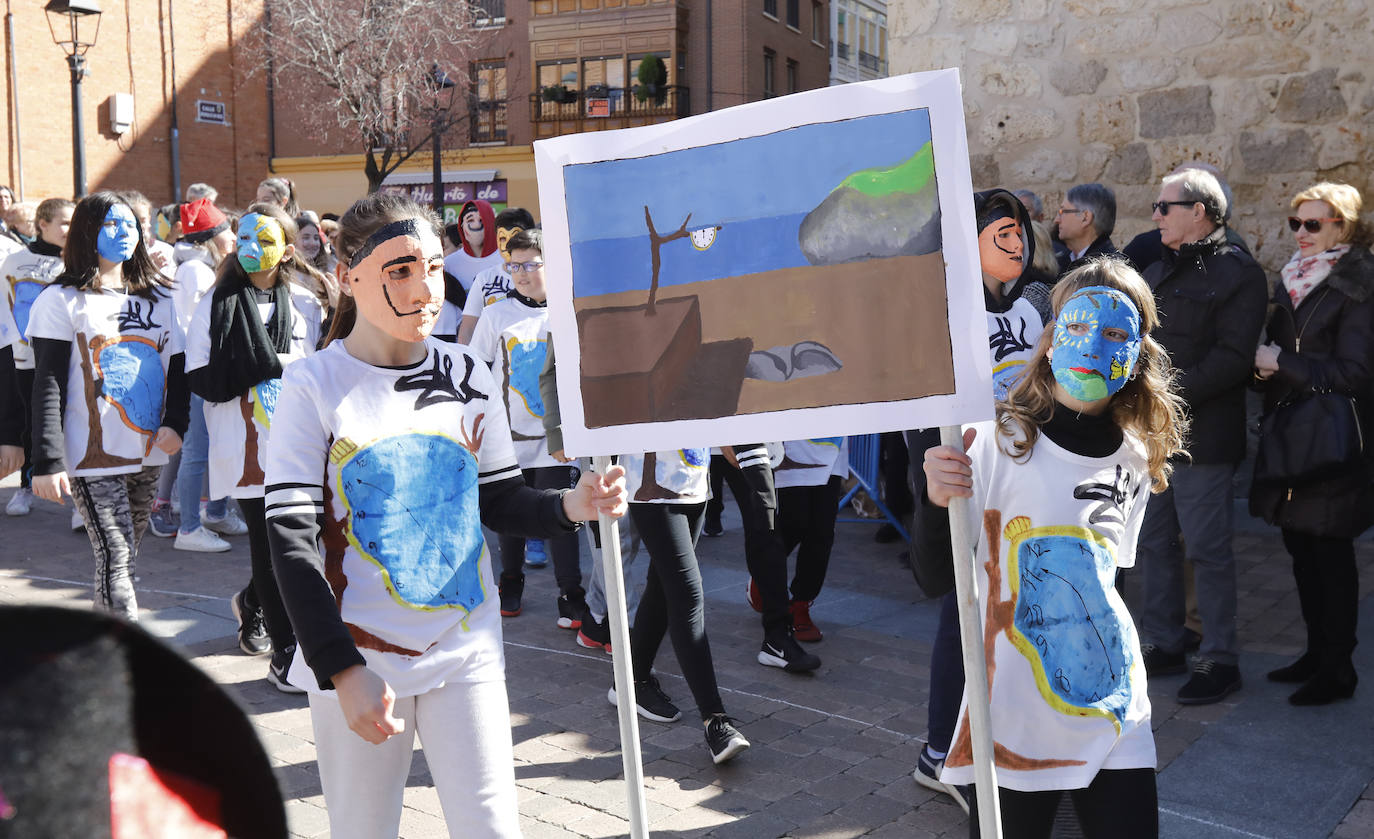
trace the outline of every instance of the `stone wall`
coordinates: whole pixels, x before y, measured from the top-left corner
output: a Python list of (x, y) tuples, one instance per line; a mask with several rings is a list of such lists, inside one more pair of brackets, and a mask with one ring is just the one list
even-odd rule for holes
[(1097, 180), (1115, 189), (1118, 203), (1117, 245), (1150, 227), (1150, 204), (1156, 198), (1159, 179), (1180, 163), (1199, 158), (1220, 167), (1236, 195), (1232, 224), (1251, 242), (1264, 267), (1275, 273), (1292, 252), (1294, 243), (1285, 223), (1292, 194), (1318, 180), (1337, 180), (1356, 185), (1374, 211), (1374, 66), (1368, 61), (1374, 41), (1374, 18), (1367, 0), (1210, 0), (957, 0), (903, 0), (890, 5), (890, 55), (893, 74), (950, 67), (961, 70), (974, 186), (1033, 189), (1052, 214), (1067, 187)]

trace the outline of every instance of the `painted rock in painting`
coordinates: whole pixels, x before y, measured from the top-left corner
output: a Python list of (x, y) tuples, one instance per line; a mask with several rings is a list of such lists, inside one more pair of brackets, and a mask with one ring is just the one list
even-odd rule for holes
[(422, 608), (458, 607), (470, 612), (484, 601), (480, 570), (483, 542), (478, 513), (477, 462), (473, 454), (455, 440), (438, 434), (413, 433), (380, 439), (356, 451), (340, 464), (341, 495), (350, 514), (350, 535), (360, 553), (386, 571), (389, 588), (401, 603)]
[(802, 220), (798, 235), (800, 248), (812, 265), (825, 265), (896, 256), (925, 254), (937, 251), (941, 248), (940, 212), (933, 165), (932, 145), (928, 142), (912, 157), (893, 166), (867, 169), (851, 174)]

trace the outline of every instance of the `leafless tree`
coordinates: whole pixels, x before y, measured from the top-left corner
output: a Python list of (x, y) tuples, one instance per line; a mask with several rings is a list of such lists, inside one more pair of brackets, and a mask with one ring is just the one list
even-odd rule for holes
[[(468, 61), (479, 55), (491, 32), (475, 25), (488, 16), (478, 0), (264, 0), (261, 15), (250, 21), (243, 48), (254, 61), (256, 72), (266, 72), (276, 79), (293, 77), (322, 87), (323, 95), (304, 102), (297, 98), (302, 116), (325, 136), (359, 142), (365, 153), (365, 171), (371, 192), (378, 189), (386, 177), (418, 151), (428, 147), (436, 129), (441, 133), (467, 119)], [(451, 108), (441, 111), (435, 105), (449, 94), (436, 90), (435, 70), (440, 67), (454, 86)]]

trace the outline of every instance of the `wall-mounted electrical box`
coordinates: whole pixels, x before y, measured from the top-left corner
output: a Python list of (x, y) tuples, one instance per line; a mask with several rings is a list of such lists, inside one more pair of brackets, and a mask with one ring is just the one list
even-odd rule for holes
[(131, 129), (134, 119), (134, 100), (132, 94), (124, 93), (115, 93), (108, 98), (109, 128), (110, 132), (116, 135), (122, 135)]

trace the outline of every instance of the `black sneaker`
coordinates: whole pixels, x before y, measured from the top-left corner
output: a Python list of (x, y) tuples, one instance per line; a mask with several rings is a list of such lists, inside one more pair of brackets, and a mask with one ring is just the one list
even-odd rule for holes
[[(651, 676), (645, 681), (635, 681), (634, 688), (637, 711), (640, 716), (646, 719), (662, 723), (671, 723), (681, 718), (681, 713), (662, 689), (656, 677)], [(607, 698), (611, 705), (618, 707), (616, 691), (613, 685), (608, 691)]]
[(246, 590), (242, 590), (231, 599), (231, 610), (238, 624), (238, 639), (241, 650), (249, 655), (257, 656), (272, 652), (272, 645), (265, 626), (265, 616), (262, 608), (252, 609), (246, 603)]
[(765, 639), (757, 656), (758, 662), (766, 666), (783, 668), (787, 672), (797, 673), (812, 671), (820, 667), (821, 661), (819, 657), (802, 649), (790, 632), (784, 633), (777, 633)]
[(498, 582), (498, 586), (500, 605), (500, 614), (504, 617), (512, 617), (520, 615), (522, 610), (521, 604), (525, 579), (523, 573), (511, 576), (503, 573)]
[(577, 587), (572, 590), (558, 597), (557, 604), (559, 616), (556, 624), (561, 628), (575, 630), (580, 629), (582, 622), (582, 617), (586, 610), (585, 593), (581, 587)]
[(913, 779), (920, 785), (926, 788), (949, 796), (957, 802), (967, 815), (969, 811), (969, 801), (968, 788), (944, 783), (939, 778), (940, 772), (943, 767), (944, 759), (931, 756), (928, 748), (923, 748), (918, 758), (917, 766), (913, 773)]
[(608, 618), (603, 618), (599, 623), (587, 609), (583, 614), (576, 639), (577, 644), (582, 647), (590, 649), (602, 649), (609, 655), (612, 651)]
[(703, 531), (704, 535), (711, 537), (717, 537), (723, 535), (723, 525), (720, 516), (713, 516), (708, 513), (705, 520)]
[(731, 718), (722, 713), (714, 714), (706, 721), (705, 739), (712, 754), (714, 764), (718, 765), (727, 762), (748, 748), (751, 744), (735, 727)]
[(1199, 705), (1215, 703), (1241, 688), (1242, 682), (1239, 668), (1233, 665), (1224, 665), (1208, 659), (1199, 659), (1194, 666), (1191, 678), (1180, 689), (1176, 699), (1182, 705)]
[(295, 644), (273, 653), (269, 665), (267, 681), (276, 687), (279, 691), (289, 694), (301, 694), (306, 692), (302, 689), (292, 684), (286, 679), (295, 651)]
[(1186, 654), (1182, 652), (1174, 653), (1167, 652), (1155, 644), (1146, 643), (1141, 645), (1141, 653), (1147, 676), (1151, 677), (1180, 674), (1187, 671)]

